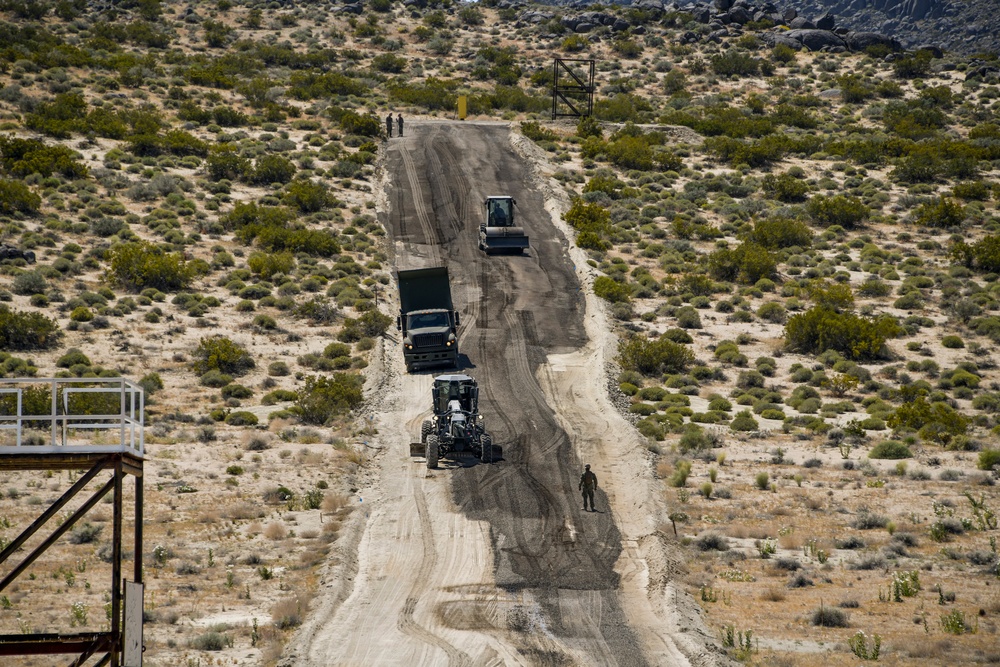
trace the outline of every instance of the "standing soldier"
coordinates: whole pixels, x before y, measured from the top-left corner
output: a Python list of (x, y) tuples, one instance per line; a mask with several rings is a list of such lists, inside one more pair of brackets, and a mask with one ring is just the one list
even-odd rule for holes
[(587, 511), (588, 500), (589, 498), (590, 511), (596, 511), (594, 504), (594, 493), (597, 486), (597, 476), (590, 470), (591, 466), (587, 464), (580, 480), (579, 488), (582, 492), (584, 505), (584, 511)]
[(397, 124), (398, 136), (401, 137), (403, 136), (403, 118), (400, 112), (397, 115)]
[(392, 138), (392, 134), (393, 120), (391, 112), (386, 116), (386, 125), (388, 138)]

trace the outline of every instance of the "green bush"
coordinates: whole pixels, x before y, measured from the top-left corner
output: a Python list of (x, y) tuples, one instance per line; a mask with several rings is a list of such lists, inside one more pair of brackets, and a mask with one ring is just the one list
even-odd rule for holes
[(707, 259), (708, 269), (713, 278), (719, 280), (734, 281), (746, 284), (755, 284), (758, 280), (775, 275), (777, 264), (775, 257), (764, 247), (748, 241), (741, 244), (734, 249), (722, 248), (710, 254)]
[(785, 327), (786, 346), (790, 349), (808, 353), (818, 354), (830, 350), (836, 350), (849, 359), (859, 361), (883, 358), (886, 353), (885, 343), (890, 338), (897, 336), (901, 330), (895, 319), (890, 316), (883, 316), (872, 319), (836, 311), (828, 306), (815, 306), (804, 313), (791, 316)]
[(276, 274), (289, 274), (293, 269), (295, 265), (295, 259), (293, 253), (286, 251), (273, 253), (253, 252), (247, 259), (247, 267), (255, 274), (265, 280), (269, 280)]
[(62, 334), (56, 321), (40, 313), (10, 310), (6, 305), (0, 303), (0, 350), (9, 351), (16, 351), (40, 349), (48, 349), (57, 343)]
[(817, 195), (809, 200), (806, 207), (809, 214), (817, 221), (826, 226), (839, 225), (848, 229), (852, 229), (868, 218), (870, 214), (869, 208), (858, 198), (851, 196), (837, 195), (833, 196)]
[(593, 287), (595, 295), (612, 303), (627, 303), (631, 297), (631, 291), (627, 285), (619, 282), (607, 276), (599, 276), (594, 281)]
[(291, 181), (296, 171), (296, 167), (289, 159), (279, 155), (266, 155), (257, 159), (249, 176), (250, 182), (261, 185), (268, 185), (274, 183), (287, 183)]
[(239, 154), (233, 146), (226, 144), (211, 147), (206, 162), (206, 168), (210, 178), (213, 181), (242, 179), (252, 173), (252, 167), (249, 159)]
[(977, 467), (981, 470), (990, 471), (1000, 467), (1000, 449), (987, 448), (981, 451), (978, 456)]
[(912, 453), (908, 447), (902, 442), (891, 440), (881, 442), (877, 445), (869, 452), (868, 457), (874, 459), (901, 459), (912, 458)]
[(722, 76), (756, 76), (760, 71), (761, 61), (741, 51), (733, 49), (717, 56), (713, 56), (710, 60), (710, 66), (715, 73)]
[(187, 287), (194, 276), (194, 270), (190, 263), (186, 262), (180, 253), (166, 253), (156, 245), (145, 241), (123, 243), (112, 247), (107, 253), (109, 264), (108, 276), (116, 283), (129, 290), (137, 292), (147, 288), (155, 288), (161, 291), (179, 290)]
[(948, 228), (955, 227), (961, 224), (966, 216), (964, 207), (959, 203), (951, 199), (941, 196), (932, 201), (924, 203), (917, 207), (913, 214), (913, 219), (916, 224), (938, 228)]
[(664, 337), (654, 340), (636, 336), (619, 342), (618, 360), (624, 370), (636, 371), (644, 375), (654, 377), (666, 374), (682, 373), (694, 360), (694, 354), (687, 348)]
[(942, 338), (941, 343), (943, 347), (951, 349), (959, 349), (965, 347), (964, 342), (961, 337), (954, 335), (947, 335)]
[(374, 338), (384, 335), (385, 331), (392, 325), (392, 318), (376, 310), (364, 312), (359, 318), (346, 318), (342, 329), (338, 334), (338, 339), (344, 342), (353, 343), (366, 338)]
[(43, 274), (39, 271), (26, 271), (17, 275), (11, 283), (11, 289), (15, 294), (27, 296), (44, 293), (48, 286)]
[(35, 214), (41, 206), (41, 197), (35, 193), (23, 182), (4, 179), (0, 179), (0, 214), (8, 215), (17, 212), (28, 214)]
[(335, 204), (337, 200), (332, 196), (324, 185), (308, 180), (303, 179), (294, 181), (287, 186), (283, 199), (285, 203), (304, 213), (310, 213), (322, 210)]
[(773, 217), (755, 220), (752, 231), (749, 236), (750, 240), (759, 245), (769, 249), (786, 248), (796, 246), (805, 248), (811, 245), (813, 233), (806, 224), (801, 221), (780, 217)]
[(232, 426), (256, 426), (259, 420), (253, 413), (246, 411), (235, 411), (228, 414), (225, 419), (225, 423)]
[(199, 381), (201, 385), (214, 388), (221, 388), (233, 383), (233, 377), (214, 369), (206, 372), (200, 376)]
[(796, 178), (787, 173), (783, 173), (778, 175), (770, 174), (766, 175), (762, 180), (762, 190), (769, 197), (787, 203), (802, 201), (809, 190), (808, 184), (804, 181)]
[(749, 410), (744, 410), (737, 413), (730, 424), (730, 429), (734, 431), (753, 431), (759, 429), (759, 425)]
[(575, 199), (570, 208), (563, 217), (568, 224), (579, 232), (578, 239), (578, 245), (584, 248), (584, 234), (590, 235), (597, 240), (598, 245), (604, 245), (604, 240), (610, 234), (610, 214), (608, 210), (598, 204), (589, 204), (580, 199)]
[(49, 146), (39, 140), (17, 138), (10, 135), (0, 136), (0, 164), (6, 172), (15, 177), (22, 178), (32, 174), (48, 177), (57, 172), (69, 178), (75, 179), (88, 177), (88, 168), (76, 159), (77, 154), (67, 147), (60, 145)]
[(253, 396), (253, 391), (249, 388), (243, 385), (232, 383), (222, 387), (221, 392), (222, 397), (226, 399), (232, 398), (239, 399), (249, 398)]
[(198, 375), (202, 375), (211, 370), (216, 370), (222, 373), (240, 376), (256, 366), (253, 357), (245, 348), (226, 337), (217, 335), (203, 338), (193, 353), (196, 360), (193, 365), (193, 369)]
[(304, 388), (298, 392), (296, 405), (304, 422), (312, 424), (322, 425), (356, 407), (363, 401), (362, 389), (363, 378), (358, 375), (343, 373), (335, 373), (332, 377), (320, 376), (310, 376), (306, 378)]
[(922, 438), (943, 444), (947, 444), (956, 436), (964, 435), (972, 421), (944, 402), (928, 402), (922, 395), (899, 406), (886, 420), (887, 425), (894, 430), (907, 429), (916, 430)]

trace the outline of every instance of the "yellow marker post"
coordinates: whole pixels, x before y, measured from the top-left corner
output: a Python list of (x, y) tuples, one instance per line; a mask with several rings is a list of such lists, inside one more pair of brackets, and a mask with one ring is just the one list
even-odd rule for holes
[(459, 120), (465, 120), (467, 113), (467, 96), (463, 95), (458, 97), (458, 116)]

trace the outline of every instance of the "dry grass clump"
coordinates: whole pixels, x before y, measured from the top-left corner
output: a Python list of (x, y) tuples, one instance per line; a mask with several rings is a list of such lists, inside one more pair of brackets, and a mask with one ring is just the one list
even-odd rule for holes
[(761, 593), (760, 598), (763, 600), (773, 602), (783, 602), (786, 598), (786, 593), (780, 586), (767, 586)]
[(301, 597), (296, 595), (279, 601), (273, 606), (271, 612), (274, 625), (280, 629), (286, 629), (296, 627), (300, 625), (307, 607)]
[(288, 530), (284, 524), (279, 522), (271, 522), (266, 525), (263, 533), (266, 538), (276, 541), (286, 539), (288, 535)]
[(339, 512), (342, 508), (346, 507), (348, 500), (346, 496), (342, 494), (328, 494), (324, 496), (321, 505), (322, 512), (331, 514)]

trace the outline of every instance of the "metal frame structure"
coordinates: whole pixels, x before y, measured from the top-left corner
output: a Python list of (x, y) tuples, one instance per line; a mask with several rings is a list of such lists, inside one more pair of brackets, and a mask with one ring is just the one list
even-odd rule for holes
[[(553, 66), (552, 103), (552, 120), (562, 117), (574, 117), (591, 116), (593, 112), (593, 103), (595, 88), (595, 59), (571, 59), (555, 58)], [(581, 77), (567, 63), (583, 63), (585, 72)], [(560, 112), (560, 102), (570, 110), (567, 112)], [(577, 107), (582, 104), (586, 106), (585, 111)], [(563, 74), (572, 81), (567, 82)]]
[[(135, 477), (133, 575), (131, 583), (142, 585), (142, 570), (144, 418), (144, 392), (140, 386), (121, 378), (21, 378), (0, 380), (0, 472), (36, 470), (86, 470), (80, 478), (0, 552), (0, 594), (108, 494), (112, 492), (111, 625), (105, 632), (0, 635), (0, 656), (56, 654), (77, 654), (71, 666), (78, 667), (95, 658), (94, 667), (123, 667), (124, 601), (123, 556), (124, 483), (128, 475)], [(37, 546), (9, 568), (5, 567), (15, 554), (69, 502), (108, 470), (111, 476)], [(102, 434), (117, 433), (117, 443), (104, 445)], [(37, 434), (48, 432), (48, 442)], [(41, 405), (47, 405), (48, 413), (43, 415)], [(117, 397), (118, 412), (113, 412)]]

